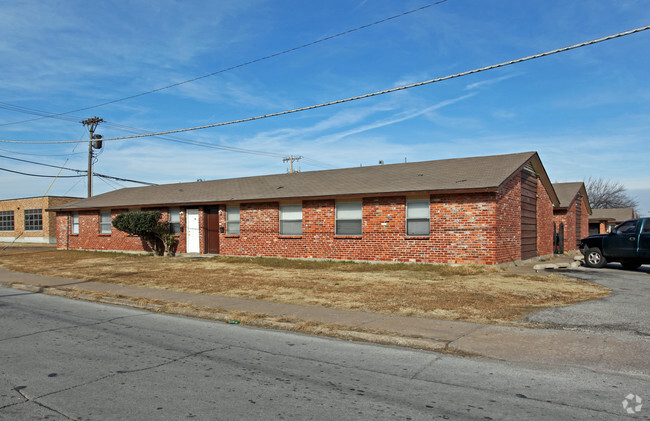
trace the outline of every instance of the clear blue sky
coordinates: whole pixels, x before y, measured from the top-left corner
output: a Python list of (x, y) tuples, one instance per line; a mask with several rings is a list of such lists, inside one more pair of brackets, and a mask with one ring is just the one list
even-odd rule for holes
[[(210, 124), (297, 108), (457, 73), (597, 38), (650, 24), (650, 8), (645, 0), (574, 1), (558, 0), (453, 0), (305, 48), (159, 92), (53, 118), (10, 124), (38, 117), (14, 109), (61, 113), (127, 97), (235, 66), (427, 5), (433, 1), (339, 0), (320, 2), (291, 0), (215, 1), (115, 1), (109, 2), (68, 1), (64, 2), (23, 1), (3, 4), (0, 23), (0, 140), (87, 140), (88, 133), (79, 121), (96, 115), (107, 121), (96, 131), (106, 137), (128, 136), (130, 128), (159, 131)], [(508, 153), (537, 150), (552, 181), (565, 182), (602, 177), (623, 183), (639, 201), (642, 215), (650, 213), (650, 76), (650, 30), (615, 40), (495, 70), (363, 100), (280, 117), (179, 134), (181, 139), (253, 151), (245, 153), (154, 138), (106, 142), (94, 165), (97, 172), (117, 177), (160, 183), (236, 177), (286, 172), (283, 156), (304, 156), (298, 164), (303, 171), (377, 164)], [(44, 195), (86, 196), (86, 179), (56, 179), (38, 178), (1, 171), (0, 199)], [(19, 144), (0, 142), (0, 155), (86, 170), (88, 144)], [(58, 169), (1, 158), (0, 167), (32, 174), (57, 175)], [(95, 194), (135, 184), (94, 179)]]

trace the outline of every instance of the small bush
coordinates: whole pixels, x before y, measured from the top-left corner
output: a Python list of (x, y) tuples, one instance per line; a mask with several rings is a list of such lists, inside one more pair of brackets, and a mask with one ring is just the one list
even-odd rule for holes
[(162, 215), (160, 211), (130, 211), (114, 217), (113, 226), (117, 229), (132, 235), (138, 236), (146, 242), (156, 255), (162, 256), (163, 254), (170, 255), (173, 253), (173, 247), (176, 239), (170, 233), (170, 224), (167, 222), (161, 222), (160, 219)]

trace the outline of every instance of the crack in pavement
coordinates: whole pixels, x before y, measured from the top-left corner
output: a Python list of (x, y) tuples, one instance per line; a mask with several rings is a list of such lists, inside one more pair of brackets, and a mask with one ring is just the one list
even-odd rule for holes
[(33, 403), (39, 406), (48, 410), (56, 413), (70, 420), (78, 421), (81, 418), (74, 417), (67, 414), (53, 407), (47, 405), (37, 400), (39, 398), (31, 398), (26, 394), (21, 391), (26, 388), (23, 386), (16, 386), (12, 388), (16, 392), (24, 399), (22, 402), (18, 402), (2, 406), (0, 410), (11, 407), (21, 405), (28, 403)]
[(29, 333), (0, 339), (0, 342), (2, 342), (14, 339), (19, 339), (27, 337), (34, 336), (42, 334), (78, 328), (92, 326), (96, 326), (107, 323), (112, 323), (117, 320), (130, 318), (137, 317), (150, 316), (150, 314), (140, 314), (136, 315), (122, 316), (90, 323), (70, 325), (61, 327), (42, 330)]
[(44, 394), (33, 399), (40, 399), (49, 396), (64, 392), (88, 385), (99, 382), (106, 379), (126, 374), (129, 374), (146, 371), (172, 364), (182, 360), (206, 353), (218, 350), (221, 347), (216, 347), (188, 354), (186, 354), (176, 358), (172, 358), (158, 364), (136, 369), (126, 370), (118, 370), (115, 372), (92, 380), (55, 391)]

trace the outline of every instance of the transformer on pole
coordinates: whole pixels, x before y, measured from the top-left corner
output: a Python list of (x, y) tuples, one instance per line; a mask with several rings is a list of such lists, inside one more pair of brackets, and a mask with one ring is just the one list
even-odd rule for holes
[(105, 121), (101, 118), (93, 117), (88, 119), (81, 122), (83, 125), (88, 127), (89, 133), (89, 145), (88, 168), (88, 197), (92, 196), (93, 156), (93, 148), (99, 149), (102, 148), (102, 136), (94, 133), (99, 123)]

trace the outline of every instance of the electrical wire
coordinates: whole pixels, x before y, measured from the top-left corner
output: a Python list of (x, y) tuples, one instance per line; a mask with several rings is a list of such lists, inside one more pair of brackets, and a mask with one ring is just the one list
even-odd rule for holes
[[(592, 40), (520, 58), (454, 74), (374, 92), (351, 97), (279, 112), (206, 125), (192, 127), (145, 134), (108, 138), (104, 138), (103, 141), (111, 141), (131, 139), (155, 136), (160, 136), (237, 124), (285, 115), (331, 106), (373, 97), (453, 79), (500, 68), (560, 53), (641, 32), (650, 29), (650, 25), (645, 26)], [(62, 143), (76, 143), (81, 142), (76, 140), (42, 141), (8, 140), (0, 139), (0, 142), (13, 143), (51, 144)]]
[(18, 161), (32, 164), (44, 166), (59, 169), (78, 172), (79, 173), (85, 171), (69, 168), (67, 168), (63, 166), (59, 166), (48, 164), (38, 162), (34, 161), (11, 157), (3, 155), (0, 155), (0, 159), (1, 158)]
[[(225, 146), (221, 145), (178, 137), (170, 136), (155, 136), (158, 138), (174, 142), (233, 152), (281, 158), (285, 156), (284, 154), (234, 147)], [(155, 133), (143, 129), (135, 128), (105, 121), (103, 126), (111, 127), (123, 131), (131, 133)], [(37, 109), (24, 107), (20, 107), (23, 113), (28, 113), (38, 115), (43, 115), (48, 113)], [(312, 163), (312, 166), (324, 168), (332, 168), (332, 166), (318, 161), (305, 158)], [(57, 155), (33, 154), (24, 153), (25, 155), (46, 156), (55, 156)], [(12, 105), (0, 102), (0, 108), (6, 108), (1, 104)], [(79, 118), (70, 120), (78, 123)], [(72, 154), (61, 154), (69, 157)], [(76, 154), (82, 154), (85, 152), (80, 152)], [(87, 140), (80, 140), (81, 143)], [(15, 152), (0, 149), (9, 152)]]
[(46, 178), (72, 178), (85, 177), (85, 175), (82, 175), (58, 176), (42, 175), (30, 173), (21, 172), (4, 168), (0, 168), (0, 170), (12, 173), (28, 176)]
[(0, 151), (2, 151), (14, 154), (32, 156), (53, 157), (65, 156), (68, 157), (72, 155), (86, 154), (84, 152), (59, 154), (37, 154), (22, 152), (14, 151), (0, 148)]
[(81, 183), (82, 179), (83, 178), (79, 178), (66, 192), (64, 192), (63, 196), (65, 196), (71, 191), (79, 184)]
[(129, 179), (118, 177), (111, 176), (94, 172), (93, 171), (93, 176), (101, 177), (112, 180), (119, 181), (134, 183), (152, 186), (154, 186), (158, 185), (157, 183), (153, 183), (140, 181)]
[[(111, 183), (104, 177), (99, 176), (99, 179), (114, 190), (120, 188), (124, 188), (126, 187), (116, 182), (113, 184)], [(117, 185), (117, 187), (114, 186)]]
[[(240, 68), (283, 55), (327, 41), (377, 25), (411, 14), (415, 13), (446, 2), (449, 0), (440, 0), (402, 13), (367, 24), (329, 36), (295, 47), (223, 69), (207, 74), (140, 93), (94, 105), (73, 110), (67, 112), (47, 115), (45, 113), (38, 118), (9, 123), (0, 124), (0, 127), (8, 125), (17, 124), (34, 121), (46, 118), (62, 118), (66, 115), (81, 111), (84, 111), (128, 100), (140, 97), (203, 79)], [(0, 103), (10, 107), (21, 108), (21, 107), (8, 104)], [(0, 108), (5, 108), (1, 104)]]
[[(2, 158), (34, 164), (58, 169), (72, 171), (76, 172), (81, 175), (71, 176), (59, 176), (65, 178), (76, 177), (80, 176), (85, 177), (88, 171), (84, 170), (70, 168), (48, 164), (27, 160), (0, 155), (0, 158)], [(122, 181), (135, 183), (149, 185), (157, 185), (156, 183), (152, 183), (105, 175), (97, 173), (93, 173), (94, 176), (102, 177), (118, 181)], [(2, 169), (6, 171), (18, 173), (19, 174), (30, 175), (32, 174), (28, 174), (6, 169)], [(32, 176), (49, 177), (57, 177), (55, 176), (34, 175)]]

